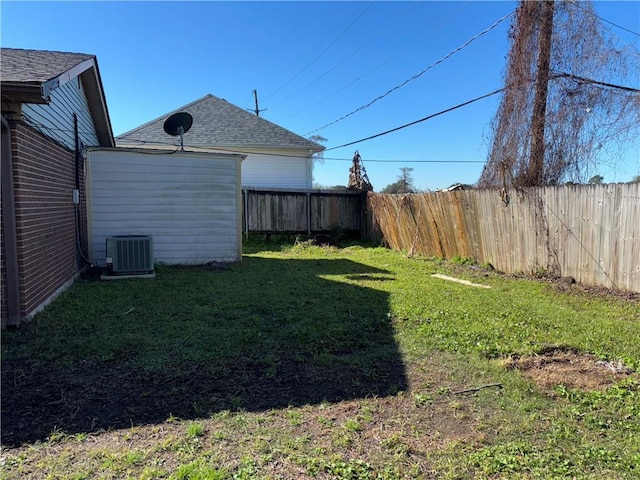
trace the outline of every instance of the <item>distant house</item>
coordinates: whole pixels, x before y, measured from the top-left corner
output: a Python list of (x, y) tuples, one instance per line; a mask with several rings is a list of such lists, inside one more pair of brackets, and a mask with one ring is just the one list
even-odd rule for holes
[(73, 281), (85, 263), (87, 248), (84, 149), (91, 146), (111, 147), (115, 145), (96, 57), (86, 54), (1, 48), (0, 53), (0, 72), (2, 108), (2, 136), (1, 179), (2, 187), (1, 218), (2, 325), (18, 325), (21, 319), (33, 316)]
[(166, 134), (163, 129), (164, 122), (172, 113), (187, 112), (193, 117), (193, 126), (184, 136), (184, 148), (191, 151), (240, 153), (247, 156), (242, 163), (241, 181), (243, 187), (298, 189), (312, 189), (312, 179), (313, 155), (324, 150), (324, 147), (215, 96), (209, 94), (204, 97), (121, 135), (116, 138), (116, 143), (120, 147), (155, 148), (176, 148), (180, 141)]

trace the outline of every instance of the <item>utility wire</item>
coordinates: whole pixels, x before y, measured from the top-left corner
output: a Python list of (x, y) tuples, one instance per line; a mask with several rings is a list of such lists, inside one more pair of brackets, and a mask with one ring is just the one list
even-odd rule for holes
[[(241, 147), (237, 148), (229, 146), (216, 146), (188, 145), (188, 139), (185, 139), (184, 147), (187, 153), (191, 152), (196, 153), (204, 153), (239, 154), (269, 156), (287, 158), (301, 158), (301, 155), (286, 154), (265, 152), (257, 152), (254, 150), (246, 150)], [(126, 140), (126, 144), (121, 144), (118, 148), (131, 148), (139, 150), (144, 150), (145, 148), (152, 149), (156, 146), (167, 146), (176, 147), (177, 145), (173, 142), (150, 141), (140, 140)], [(139, 147), (131, 144), (130, 142), (135, 142)], [(304, 146), (299, 148), (306, 151)], [(167, 152), (173, 153), (167, 149)]]
[(410, 47), (438, 29), (443, 24), (455, 16), (469, 4), (471, 0), (468, 1), (451, 14), (439, 22), (433, 27), (408, 44), (368, 71), (342, 87), (312, 104), (284, 118), (285, 119), (295, 116), (323, 102), (351, 86), (369, 75), (405, 51)]
[(275, 91), (266, 97), (265, 100), (272, 97), (288, 85), (311, 66), (314, 63), (336, 43), (347, 31), (351, 29), (364, 14), (370, 9), (374, 2), (372, 0), (362, 13), (354, 20), (323, 50), (312, 60), (290, 79)]
[(552, 76), (552, 78), (567, 78), (574, 81), (578, 83), (584, 83), (616, 89), (630, 92), (635, 93), (640, 93), (640, 89), (608, 83), (592, 79), (571, 74), (567, 73), (560, 73)]
[(425, 121), (473, 103), (497, 94), (505, 90), (505, 88), (501, 88), (489, 93), (441, 111), (422, 118), (418, 120), (408, 123), (380, 133), (354, 141), (326, 149), (325, 151), (329, 151), (341, 148), (359, 143), (379, 137), (389, 134)]
[[(324, 151), (329, 151), (341, 148), (389, 134), (425, 121), (468, 105), (475, 102), (489, 97), (495, 95), (508, 89), (510, 87), (504, 87), (486, 94), (433, 114), (420, 119), (380, 133), (354, 141), (334, 147), (328, 148)], [(566, 73), (550, 75), (549, 79), (566, 78), (583, 83), (587, 83), (610, 88), (618, 89), (635, 93), (640, 93), (639, 89), (599, 81)]]
[(470, 39), (460, 46), (453, 50), (443, 57), (430, 65), (417, 74), (414, 75), (398, 85), (392, 88), (385, 93), (377, 97), (368, 103), (337, 119), (321, 127), (309, 132), (304, 135), (306, 137), (316, 132), (320, 131), (345, 119), (352, 115), (373, 105), (373, 104), (389, 95), (393, 92), (403, 87), (412, 81), (420, 77), (430, 69), (438, 65), (469, 45), (474, 41), (487, 33), (504, 21), (514, 15), (515, 10), (499, 19), (490, 26)]
[[(31, 126), (40, 128), (49, 131), (54, 132), (75, 133), (75, 130), (71, 129), (64, 129), (53, 127), (47, 126), (36, 120), (23, 111), (22, 113), (22, 117), (25, 122)], [(97, 134), (94, 132), (89, 132), (82, 130), (78, 130), (78, 133), (89, 136), (94, 136)]]
[(583, 7), (576, 1), (569, 2), (574, 5), (578, 8), (591, 15), (609, 24), (636, 36), (640, 36), (640, 33), (631, 30), (604, 18), (595, 13), (594, 12)]
[(363, 44), (349, 55), (336, 64), (331, 68), (321, 75), (294, 93), (290, 95), (281, 101), (282, 103), (286, 101), (305, 90), (312, 85), (336, 69), (364, 48), (373, 42), (374, 40), (395, 23), (409, 11), (414, 8), (417, 2), (414, 1), (408, 8), (403, 11), (395, 18), (381, 29), (376, 32), (367, 42)]
[[(484, 161), (462, 160), (401, 160), (379, 159), (367, 159), (367, 162), (384, 163), (439, 163), (454, 164), (487, 163)], [(351, 162), (354, 160), (351, 158), (346, 158), (324, 157), (323, 160), (336, 161), (347, 161)]]
[[(44, 130), (51, 131), (67, 133), (75, 133), (75, 130), (71, 129), (64, 129), (49, 127), (34, 119), (27, 114), (23, 112), (23, 117), (26, 123), (31, 126), (35, 128), (39, 128)], [(172, 151), (167, 150), (163, 153), (172, 154), (178, 152), (180, 149), (180, 147), (174, 143), (154, 142), (152, 144), (169, 145), (176, 147), (176, 149)], [(94, 133), (78, 130), (78, 134), (84, 134), (88, 136), (93, 136), (96, 134)], [(94, 147), (97, 145), (85, 145), (85, 147)], [(142, 144), (146, 144), (148, 142), (142, 141), (138, 141)], [(55, 139), (54, 140), (59, 142), (61, 140)], [(140, 152), (143, 153), (150, 153), (148, 152)]]
[[(187, 153), (191, 152), (198, 153), (247, 154), (257, 154), (263, 156), (269, 156), (285, 158), (301, 158), (301, 155), (291, 155), (278, 153), (260, 152), (250, 151), (228, 147), (214, 147), (192, 146), (185, 143), (185, 148), (188, 149)], [(384, 163), (457, 163), (461, 164), (476, 163), (487, 163), (484, 161), (451, 160), (404, 160), (382, 159), (368, 159), (367, 162)], [(332, 161), (339, 161), (352, 162), (354, 158), (325, 157), (321, 160)], [(153, 148), (154, 145), (158, 145), (175, 146), (175, 144), (168, 142), (160, 142), (154, 141), (148, 143), (149, 148)], [(129, 145), (120, 147), (124, 149), (129, 148), (137, 148)], [(139, 140), (138, 143), (142, 145), (147, 145), (147, 142)], [(148, 147), (141, 147), (137, 150), (143, 150)], [(174, 153), (168, 150), (167, 153)]]

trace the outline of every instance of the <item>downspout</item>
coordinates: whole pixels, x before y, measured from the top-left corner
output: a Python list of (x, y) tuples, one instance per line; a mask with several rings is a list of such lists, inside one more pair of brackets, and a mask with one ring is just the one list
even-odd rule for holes
[(11, 150), (12, 143), (10, 126), (3, 115), (1, 121), (1, 135), (2, 139), (1, 146), (1, 166), (0, 170), (1, 184), (1, 197), (3, 213), (2, 218), (2, 226), (4, 234), (5, 263), (4, 267), (6, 271), (7, 311), (8, 317), (4, 323), (8, 327), (16, 327), (20, 324), (21, 318), (20, 305), (21, 301), (19, 280), (15, 200), (13, 180), (13, 170)]
[(75, 163), (75, 187), (79, 192), (80, 184), (80, 162), (79, 158), (80, 154), (79, 149), (79, 142), (78, 121), (77, 114), (73, 112), (74, 134), (74, 141)]
[(80, 182), (81, 160), (80, 141), (78, 127), (78, 118), (76, 113), (73, 113), (74, 133), (75, 169), (75, 188), (72, 195), (75, 211), (76, 242), (78, 252), (83, 261), (88, 265), (92, 264), (82, 250), (82, 232), (81, 223), (80, 200)]

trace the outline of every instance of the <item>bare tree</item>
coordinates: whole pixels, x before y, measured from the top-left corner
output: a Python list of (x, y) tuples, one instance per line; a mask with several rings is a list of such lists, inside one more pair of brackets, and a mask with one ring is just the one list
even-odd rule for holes
[[(324, 164), (324, 150), (319, 152), (312, 155), (312, 168), (315, 167), (315, 163)], [(308, 139), (320, 145), (324, 144), (328, 139), (320, 135), (311, 135)]]
[[(308, 138), (308, 139), (318, 144), (323, 145), (328, 140), (327, 138), (320, 135), (313, 135)], [(324, 163), (324, 150), (313, 155), (313, 160), (319, 162), (320, 164)]]
[(414, 193), (415, 189), (413, 183), (414, 181), (411, 172), (415, 169), (407, 167), (401, 167), (401, 174), (397, 177), (397, 181), (393, 183), (386, 186), (381, 192), (382, 193), (394, 194), (405, 193)]
[(629, 45), (618, 46), (614, 37), (599, 21), (589, 1), (544, 0), (544, 2), (521, 1), (510, 34), (511, 44), (505, 75), (505, 93), (492, 123), (493, 134), (488, 161), (478, 182), (479, 186), (528, 186), (556, 184), (564, 180), (583, 182), (601, 164), (612, 158), (619, 158), (631, 138), (638, 133), (640, 122), (640, 95), (637, 89), (628, 87), (640, 72), (640, 53)]

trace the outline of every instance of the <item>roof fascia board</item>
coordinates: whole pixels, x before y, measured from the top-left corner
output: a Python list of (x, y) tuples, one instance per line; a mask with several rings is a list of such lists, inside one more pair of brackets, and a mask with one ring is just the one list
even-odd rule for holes
[(93, 68), (87, 69), (80, 73), (80, 78), (88, 98), (91, 113), (97, 128), (97, 132), (102, 146), (107, 146), (111, 147), (115, 146), (115, 141), (105, 96), (97, 61), (93, 58), (88, 60)]
[(229, 158), (227, 159), (237, 158), (244, 159), (247, 155), (240, 153), (218, 152), (209, 152), (189, 150), (178, 150), (172, 149), (168, 150), (164, 148), (140, 147), (131, 147), (120, 146), (116, 147), (90, 147), (86, 149), (89, 152), (108, 151), (124, 153), (137, 153), (161, 155), (193, 156), (205, 158), (209, 158), (213, 155), (220, 158)]
[(102, 83), (96, 57), (94, 56), (79, 63), (75, 66), (59, 75), (45, 82), (1, 82), (3, 101), (8, 100), (22, 103), (45, 104), (49, 103), (52, 91), (67, 83), (75, 78), (79, 78), (82, 83), (86, 93), (90, 112), (94, 122), (99, 141), (102, 146), (115, 146), (115, 142)]
[(80, 76), (84, 72), (89, 69), (95, 66), (94, 57), (89, 59), (85, 60), (60, 75), (55, 79), (49, 80), (51, 81), (45, 83), (45, 85), (52, 81), (57, 80), (57, 85), (53, 88), (57, 88), (67, 83), (75, 78)]
[(253, 145), (255, 144), (244, 145), (238, 144), (240, 145), (208, 145), (205, 147), (215, 149), (213, 148), (233, 150), (246, 150), (258, 154), (266, 152), (281, 152), (286, 154), (290, 154), (293, 152), (299, 153), (299, 156), (304, 157), (308, 157), (325, 150), (325, 147), (318, 148), (306, 147), (298, 145), (280, 145), (276, 146), (270, 145)]
[(41, 97), (46, 101), (44, 102), (49, 103), (51, 96), (51, 92), (60, 86), (59, 76), (54, 78), (49, 80), (45, 82), (41, 85)]
[(41, 87), (41, 94), (43, 99), (47, 102), (50, 100), (51, 92), (67, 83), (77, 77), (85, 71), (95, 66), (94, 57), (81, 62), (75, 66), (59, 75), (43, 83)]
[(30, 103), (45, 104), (46, 102), (42, 95), (41, 83), (11, 82), (1, 82), (2, 97), (4, 98), (25, 103)]
[[(323, 150), (315, 150), (298, 146), (257, 146), (253, 145), (249, 146), (237, 145), (185, 145), (185, 149), (193, 149), (190, 151), (195, 151), (215, 153), (218, 152), (223, 153), (228, 152), (246, 155), (253, 154), (277, 155), (290, 156), (294, 155), (301, 158), (310, 158), (313, 154), (318, 153)], [(152, 141), (131, 140), (117, 139), (117, 147), (126, 148), (156, 149), (167, 150), (174, 150), (179, 147), (175, 145), (155, 143)]]
[(2, 92), (8, 95), (15, 94), (21, 95), (21, 98), (25, 98), (25, 103), (31, 103), (44, 104), (49, 102), (52, 91), (67, 83), (95, 65), (93, 57), (81, 62), (77, 65), (59, 75), (44, 82), (2, 82)]

